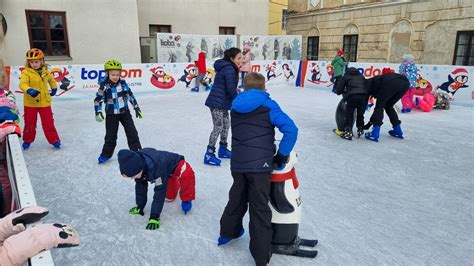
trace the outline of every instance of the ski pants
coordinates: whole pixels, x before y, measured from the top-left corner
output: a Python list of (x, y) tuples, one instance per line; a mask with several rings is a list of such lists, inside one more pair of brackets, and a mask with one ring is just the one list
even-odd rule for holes
[(273, 234), (271, 222), (272, 214), (269, 204), (269, 198), (271, 183), (271, 173), (238, 173), (232, 172), (233, 184), (229, 192), (229, 200), (222, 215), (220, 222), (220, 236), (233, 238), (237, 237), (243, 227), (242, 220), (248, 209), (250, 214), (249, 232), (250, 236), (250, 251), (257, 265), (265, 265), (271, 259), (272, 241), (272, 234)]
[(138, 133), (136, 129), (132, 118), (129, 112), (125, 113), (119, 114), (106, 114), (106, 119), (105, 124), (106, 128), (105, 143), (104, 143), (101, 155), (109, 158), (113, 155), (117, 142), (117, 135), (120, 122), (124, 128), (127, 139), (129, 150), (137, 151), (142, 148), (139, 139)]
[(407, 92), (405, 93), (401, 99), (402, 103), (402, 108), (405, 109), (410, 109), (414, 107), (413, 100), (415, 88), (409, 88)]
[(52, 144), (61, 140), (59, 137), (54, 124), (54, 120), (52, 111), (51, 107), (28, 107), (24, 106), (24, 122), (23, 141), (28, 143), (32, 143), (35, 139), (36, 133), (36, 128), (38, 113), (40, 116), (42, 125), (44, 133), (47, 139), (48, 143)]
[(393, 126), (401, 124), (396, 111), (395, 112), (394, 106), (403, 96), (407, 91), (410, 83), (406, 80), (400, 79), (395, 79), (381, 89), (384, 90), (380, 92), (376, 96), (377, 101), (375, 106), (374, 111), (370, 119), (371, 123), (376, 126), (381, 126), (383, 123), (383, 115), (384, 109), (387, 114)]
[(166, 200), (173, 201), (177, 196), (179, 191), (181, 201), (191, 201), (195, 199), (195, 174), (191, 166), (185, 160), (181, 160), (175, 170), (173, 174), (168, 178), (168, 182), (166, 196)]
[(352, 129), (354, 121), (354, 112), (356, 109), (357, 113), (356, 126), (358, 129), (363, 127), (364, 125), (364, 116), (365, 108), (367, 104), (368, 98), (366, 94), (353, 94), (348, 97), (346, 101), (347, 103), (345, 117), (346, 115), (346, 125), (344, 129), (346, 131), (352, 131)]
[(209, 140), (209, 147), (215, 147), (217, 142), (218, 137), (220, 136), (220, 142), (223, 144), (227, 144), (227, 138), (230, 126), (230, 124), (229, 111), (220, 109), (210, 108), (213, 124), (213, 129), (210, 135)]

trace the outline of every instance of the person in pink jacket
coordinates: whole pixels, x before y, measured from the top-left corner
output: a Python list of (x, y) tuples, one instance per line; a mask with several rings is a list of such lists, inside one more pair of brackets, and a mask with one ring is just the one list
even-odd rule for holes
[(34, 227), (26, 229), (27, 224), (35, 223), (48, 214), (48, 209), (41, 207), (28, 207), (11, 213), (0, 219), (0, 265), (5, 266), (12, 266), (21, 265), (31, 257), (35, 256), (42, 251), (56, 247), (60, 248), (77, 246), (80, 242), (80, 238), (76, 231), (71, 227), (67, 225), (58, 223), (50, 224), (39, 224)]
[(251, 72), (251, 65), (252, 53), (248, 44), (245, 44), (242, 53), (242, 57), (241, 64), (239, 69), (241, 73), (241, 86), (240, 84), (239, 88), (242, 88), (242, 83), (246, 74)]
[(403, 62), (399, 67), (399, 73), (407, 77), (410, 85), (409, 89), (401, 99), (402, 103), (402, 108), (401, 113), (407, 113), (412, 111), (410, 110), (414, 107), (413, 104), (414, 91), (416, 87), (416, 83), (417, 77), (418, 72), (416, 64), (414, 62), (415, 59), (413, 55), (409, 54), (404, 54), (402, 57)]
[(428, 93), (427, 93), (422, 97), (424, 98), (418, 97), (416, 97), (415, 100), (415, 104), (414, 108), (416, 108), (421, 110), (424, 112), (431, 112), (436, 102), (436, 97), (434, 93), (432, 92)]

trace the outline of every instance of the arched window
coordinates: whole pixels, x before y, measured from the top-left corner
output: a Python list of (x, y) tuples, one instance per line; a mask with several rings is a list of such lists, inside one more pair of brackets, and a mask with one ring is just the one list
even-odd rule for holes
[(356, 62), (357, 58), (358, 39), (359, 29), (356, 24), (350, 24), (345, 27), (344, 31), (343, 46), (344, 56), (348, 62)]

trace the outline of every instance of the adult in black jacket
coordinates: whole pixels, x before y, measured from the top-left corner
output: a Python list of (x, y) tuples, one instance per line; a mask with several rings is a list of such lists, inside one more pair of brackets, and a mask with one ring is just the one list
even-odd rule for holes
[(242, 56), (240, 49), (236, 48), (230, 48), (224, 52), (224, 58), (216, 61), (213, 68), (217, 71), (213, 86), (205, 103), (210, 109), (213, 123), (213, 129), (209, 137), (209, 141), (204, 159), (205, 164), (220, 166), (221, 160), (215, 157), (215, 148), (217, 141), (220, 135), (220, 145), (218, 154), (220, 158), (231, 158), (231, 153), (227, 148), (227, 137), (230, 125), (229, 112), (233, 99), (237, 96), (238, 76), (240, 63)]
[(343, 101), (347, 101), (346, 110), (346, 124), (344, 128), (345, 132), (340, 136), (345, 139), (351, 140), (353, 135), (352, 130), (353, 125), (354, 121), (354, 111), (357, 110), (357, 118), (356, 125), (358, 132), (359, 137), (363, 134), (364, 118), (364, 113), (368, 98), (368, 90), (366, 87), (366, 80), (364, 76), (355, 68), (352, 67), (347, 69), (344, 75), (338, 82), (336, 88), (336, 95), (343, 95)]
[(394, 108), (394, 106), (403, 96), (409, 90), (409, 82), (406, 76), (396, 73), (388, 73), (369, 79), (368, 82), (369, 95), (370, 95), (377, 99), (374, 111), (370, 119), (370, 121), (364, 128), (369, 129), (371, 125), (374, 125), (373, 132), (366, 133), (365, 137), (370, 140), (378, 142), (380, 134), (380, 128), (383, 123), (383, 111), (385, 110), (390, 119), (393, 129), (388, 132), (391, 136), (403, 139), (403, 133), (400, 126), (401, 122), (398, 117), (397, 113)]

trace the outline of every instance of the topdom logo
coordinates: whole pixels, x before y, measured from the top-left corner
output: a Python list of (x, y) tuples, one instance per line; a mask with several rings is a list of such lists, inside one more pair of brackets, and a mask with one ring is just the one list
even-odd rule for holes
[[(81, 71), (81, 79), (84, 80), (88, 80), (88, 79), (92, 80), (99, 79), (105, 77), (105, 70), (98, 70), (100, 71), (94, 70), (87, 70), (86, 68), (82, 68)], [(120, 75), (121, 78), (141, 78), (142, 76), (142, 70), (140, 69), (122, 69)]]

